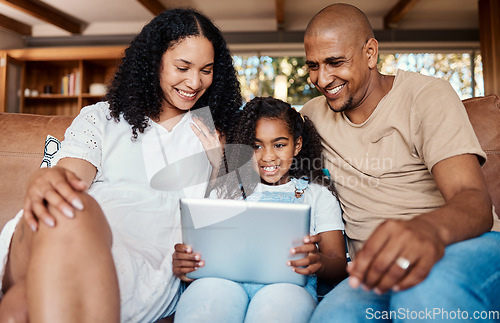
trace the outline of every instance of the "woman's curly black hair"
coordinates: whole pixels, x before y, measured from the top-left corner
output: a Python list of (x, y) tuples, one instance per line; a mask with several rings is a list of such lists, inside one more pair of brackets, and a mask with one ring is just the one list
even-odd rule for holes
[(209, 106), (216, 129), (224, 134), (228, 133), (242, 102), (239, 82), (238, 82), (231, 55), (219, 29), (214, 25), (210, 19), (193, 9), (173, 9), (161, 13), (145, 26), (125, 51), (125, 55), (110, 85), (106, 98), (110, 105), (111, 115), (118, 122), (122, 116), (132, 127), (133, 138), (137, 138), (138, 132), (143, 133), (148, 124), (148, 117), (156, 121), (160, 116), (163, 97), (159, 75), (163, 53), (188, 37), (195, 36), (202, 36), (206, 38), (212, 43), (214, 50), (213, 80), (211, 85), (200, 99), (194, 104), (192, 111), (201, 107)]
[[(226, 198), (237, 198), (252, 193), (257, 183), (255, 179), (255, 170), (248, 166), (255, 144), (257, 121), (264, 118), (284, 121), (295, 142), (302, 136), (302, 148), (292, 162), (289, 173), (290, 177), (306, 179), (310, 182), (325, 186), (336, 196), (336, 192), (333, 183), (323, 172), (323, 161), (321, 139), (313, 123), (308, 117), (304, 117), (287, 103), (271, 97), (256, 97), (247, 103), (243, 109), (238, 125), (233, 130), (232, 134), (234, 149), (226, 149), (225, 167), (221, 167), (221, 176), (236, 172), (232, 178), (237, 184), (232, 183), (229, 175), (215, 187), (220, 196)], [(242, 167), (245, 163), (247, 167)]]

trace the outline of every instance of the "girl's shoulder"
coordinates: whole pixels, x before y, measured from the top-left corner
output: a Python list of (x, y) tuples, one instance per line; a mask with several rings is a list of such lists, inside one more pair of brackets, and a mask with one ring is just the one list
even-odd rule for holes
[(336, 196), (326, 187), (317, 183), (308, 182), (308, 187), (305, 191), (307, 195), (311, 196), (314, 200), (321, 199), (326, 199), (337, 200)]
[(308, 193), (306, 189), (305, 201), (312, 206), (314, 206), (314, 216), (320, 216), (324, 214), (330, 217), (333, 213), (338, 215), (342, 213), (339, 201), (335, 195), (329, 190), (326, 187), (316, 183), (309, 183)]
[(324, 186), (317, 183), (310, 182), (309, 181), (308, 186), (312, 191), (319, 192), (328, 192), (328, 193), (333, 195), (328, 189), (328, 188)]

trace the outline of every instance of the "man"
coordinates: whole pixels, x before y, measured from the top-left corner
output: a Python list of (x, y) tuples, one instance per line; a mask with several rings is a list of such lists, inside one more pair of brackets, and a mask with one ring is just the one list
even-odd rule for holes
[(381, 75), (377, 69), (378, 45), (366, 16), (358, 8), (345, 4), (333, 4), (320, 11), (310, 22), (305, 33), (304, 43), (311, 80), (323, 95), (308, 102), (301, 111), (314, 122), (323, 140), (327, 167), (336, 183), (344, 214), (349, 251), (353, 259), (348, 267), (349, 277), (330, 292), (319, 305), (312, 318), (313, 322), (351, 321), (382, 318), (400, 320), (420, 318), (445, 320), (467, 315), (472, 319), (474, 311), (500, 310), (500, 232), (490, 232), (494, 221), (497, 229), (500, 221), (492, 212), (492, 205), (480, 168), (485, 159), (462, 104), (448, 82), (415, 73), (398, 71), (396, 76)]

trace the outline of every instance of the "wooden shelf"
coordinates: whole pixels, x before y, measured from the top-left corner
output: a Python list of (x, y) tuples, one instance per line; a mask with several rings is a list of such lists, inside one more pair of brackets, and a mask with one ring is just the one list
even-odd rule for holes
[(96, 95), (87, 93), (83, 93), (81, 96), (83, 97), (81, 98), (102, 98), (105, 96), (103, 95)]
[[(19, 100), (19, 111), (24, 113), (47, 114), (77, 115), (82, 107), (102, 100), (104, 95), (89, 94), (90, 85), (94, 83), (109, 84), (124, 53), (126, 46), (105, 46), (103, 47), (76, 47), (54, 48), (34, 48), (0, 51), (1, 54), (22, 64), (22, 74), (20, 78), (18, 91), (8, 91), (4, 88), (2, 93), (21, 93)], [(0, 102), (0, 111), (6, 111), (5, 105), (7, 101), (4, 97)], [(36, 91), (40, 94), (36, 96), (24, 96), (25, 91), (29, 92)], [(44, 93), (47, 87), (50, 87), (51, 94)]]
[(54, 94), (53, 94), (41, 94), (37, 96), (28, 96), (23, 98), (26, 100), (48, 100), (67, 99), (78, 99), (79, 96), (75, 95)]

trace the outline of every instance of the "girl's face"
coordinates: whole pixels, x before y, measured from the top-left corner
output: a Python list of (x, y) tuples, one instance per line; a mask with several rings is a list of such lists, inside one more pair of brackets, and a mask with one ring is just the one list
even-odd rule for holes
[(163, 91), (164, 99), (162, 107), (164, 111), (166, 118), (174, 117), (184, 113), (193, 107), (196, 102), (206, 91), (211, 85), (213, 78), (214, 52), (213, 45), (207, 38), (200, 36), (192, 36), (183, 40), (166, 51), (163, 55), (160, 70), (160, 84)]
[(256, 134), (254, 150), (255, 151), (256, 167), (261, 179), (262, 183), (273, 185), (280, 185), (289, 182), (289, 171), (294, 157), (300, 152), (302, 144), (302, 138), (300, 137), (294, 142), (293, 137), (289, 132), (287, 125), (283, 120), (277, 119), (262, 118), (257, 121), (256, 128)]

